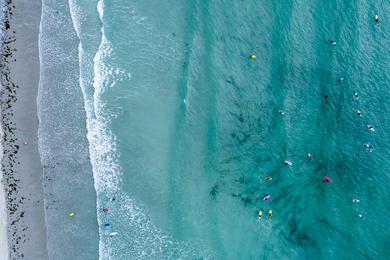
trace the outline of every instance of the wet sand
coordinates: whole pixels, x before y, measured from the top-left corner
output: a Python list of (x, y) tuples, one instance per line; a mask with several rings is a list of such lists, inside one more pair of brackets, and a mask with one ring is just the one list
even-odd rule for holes
[(8, 8), (6, 16), (6, 23), (7, 35), (4, 46), (4, 53), (2, 61), (2, 89), (1, 94), (2, 128), (4, 133), (3, 142), (4, 151), (2, 163), (6, 196), (8, 223), (8, 243), (10, 259), (48, 259), (43, 199), (42, 176), (42, 168), (39, 155), (37, 141), (37, 132), (38, 124), (36, 100), (39, 80), (39, 60), (38, 45), (39, 25), (41, 13), (41, 1), (8, 0)]
[[(8, 250), (7, 231), (7, 215), (5, 197), (5, 193), (3, 185), (0, 185), (0, 255), (4, 257), (4, 259), (8, 259)], [(0, 171), (0, 181), (2, 182), (3, 179)]]

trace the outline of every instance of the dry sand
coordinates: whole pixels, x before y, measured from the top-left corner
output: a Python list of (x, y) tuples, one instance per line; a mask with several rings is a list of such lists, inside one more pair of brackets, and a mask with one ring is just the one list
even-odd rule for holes
[[(7, 231), (7, 215), (5, 197), (5, 193), (3, 185), (0, 185), (0, 255), (6, 260), (8, 259), (8, 250)], [(3, 179), (2, 174), (0, 172), (0, 180), (2, 183)]]
[(39, 80), (39, 60), (38, 45), (39, 25), (41, 13), (41, 2), (29, 0), (13, 0), (8, 3), (9, 7), (6, 18), (10, 23), (6, 25), (8, 36), (5, 41), (2, 71), (2, 91), (1, 95), (2, 123), (4, 134), (3, 142), (4, 154), (2, 161), (2, 168), (5, 180), (6, 200), (8, 211), (8, 243), (10, 259), (48, 259), (43, 200), (42, 175), (42, 168), (38, 151), (37, 140), (37, 130), (38, 124), (36, 100)]

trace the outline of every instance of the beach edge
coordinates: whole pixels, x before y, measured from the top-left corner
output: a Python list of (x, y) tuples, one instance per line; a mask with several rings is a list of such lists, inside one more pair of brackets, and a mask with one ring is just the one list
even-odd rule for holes
[(43, 174), (38, 145), (38, 122), (36, 97), (38, 93), (39, 75), (40, 68), (38, 43), (41, 12), (41, 1), (8, 0), (5, 12), (5, 37), (3, 43), (2, 72), (2, 95), (1, 100), (2, 126), (4, 133), (2, 140), (4, 152), (2, 160), (2, 168), (5, 197), (5, 212), (7, 216), (8, 258), (13, 259), (27, 258), (32, 259), (48, 259), (46, 226), (45, 221), (43, 188), (42, 183)]

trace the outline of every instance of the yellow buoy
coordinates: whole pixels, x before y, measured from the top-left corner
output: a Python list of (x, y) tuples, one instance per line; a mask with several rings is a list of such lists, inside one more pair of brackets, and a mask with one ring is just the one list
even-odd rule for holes
[(252, 59), (256, 59), (257, 55), (256, 57), (256, 54), (251, 54), (250, 57)]
[(259, 221), (261, 219), (263, 215), (263, 211), (260, 210), (258, 213), (258, 215)]
[(69, 215), (71, 217), (75, 216), (76, 215), (75, 212), (69, 212), (68, 216)]

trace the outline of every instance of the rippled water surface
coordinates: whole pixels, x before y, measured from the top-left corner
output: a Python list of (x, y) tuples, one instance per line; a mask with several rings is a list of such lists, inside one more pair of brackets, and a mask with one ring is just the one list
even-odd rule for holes
[[(292, 1), (230, 1), (224, 0), (202, 1), (105, 0), (93, 1), (71, 0), (59, 10), (69, 19), (64, 24), (71, 37), (60, 43), (69, 48), (77, 73), (69, 76), (82, 98), (83, 109), (71, 108), (81, 115), (77, 120), (88, 136), (86, 158), (91, 160), (92, 169), (85, 168), (85, 173), (92, 171), (97, 198), (97, 212), (100, 236), (99, 251), (101, 259), (176, 259), (385, 259), (390, 253), (387, 243), (390, 233), (388, 226), (390, 186), (389, 174), (390, 84), (390, 3), (386, 1), (349, 1), (345, 0), (315, 1), (296, 0)], [(49, 19), (58, 3), (52, 3), (46, 14)], [(267, 212), (272, 209), (273, 217), (267, 220)], [(258, 220), (259, 209), (264, 212), (263, 218)], [(333, 182), (325, 182), (322, 176), (328, 176)], [(374, 18), (377, 13), (381, 19), (378, 25)], [(63, 89), (56, 92), (60, 101)], [(370, 131), (366, 125), (372, 125), (376, 131)], [(108, 214), (101, 210), (105, 207), (109, 208)], [(329, 44), (327, 40), (334, 40), (337, 44)], [(47, 34), (48, 39), (55, 39), (53, 35)], [(262, 199), (269, 194), (270, 200)]]

